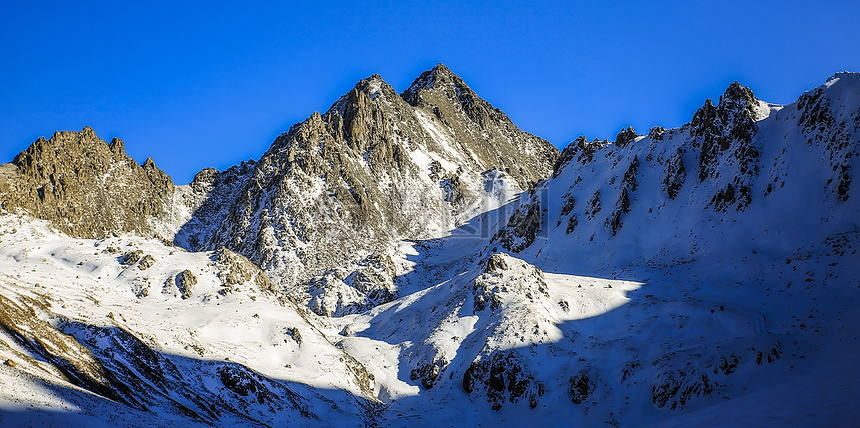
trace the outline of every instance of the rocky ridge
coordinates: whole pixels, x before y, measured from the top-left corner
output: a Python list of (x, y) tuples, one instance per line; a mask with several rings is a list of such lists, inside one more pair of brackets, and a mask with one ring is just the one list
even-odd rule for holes
[(56, 132), (50, 139), (40, 138), (8, 164), (0, 165), (0, 208), (9, 211), (21, 210), (35, 217), (51, 221), (58, 228), (69, 235), (84, 238), (101, 238), (113, 233), (134, 233), (147, 237), (155, 235), (159, 229), (158, 223), (168, 221), (173, 213), (171, 200), (175, 187), (170, 177), (155, 166), (150, 157), (141, 166), (125, 153), (124, 142), (116, 137), (109, 144), (98, 138), (91, 128), (87, 127), (79, 132)]
[[(540, 228), (538, 213), (544, 209), (550, 235), (556, 230), (574, 240), (589, 242), (583, 249), (610, 240), (621, 240), (637, 246), (637, 260), (654, 263), (673, 251), (669, 247), (682, 244), (693, 259), (713, 251), (712, 245), (704, 245), (710, 231), (701, 228), (702, 223), (743, 221), (779, 235), (791, 233), (785, 217), (777, 214), (780, 210), (791, 211), (789, 201), (801, 197), (806, 200), (817, 200), (819, 187), (825, 190), (825, 204), (834, 208), (820, 217), (792, 218), (791, 222), (804, 221), (812, 231), (856, 207), (851, 200), (851, 177), (858, 149), (855, 143), (860, 135), (860, 115), (849, 94), (856, 90), (857, 74), (845, 73), (833, 77), (824, 85), (803, 95), (794, 103), (784, 106), (765, 103), (756, 98), (751, 90), (735, 82), (727, 88), (715, 107), (709, 99), (696, 113), (690, 123), (675, 129), (652, 128), (647, 135), (634, 135), (632, 127), (622, 131), (614, 142), (580, 137), (563, 150), (554, 168), (553, 179), (523, 202), (496, 238), (505, 249), (518, 253), (530, 246), (537, 252), (540, 248), (531, 244)], [(643, 243), (642, 230), (656, 230), (670, 224), (677, 233), (672, 240), (660, 236)], [(820, 160), (820, 167), (798, 167), (807, 156)], [(601, 253), (584, 250), (583, 257), (600, 264)], [(757, 209), (756, 214), (746, 215), (752, 205), (774, 212), (764, 216)], [(730, 246), (749, 236), (727, 232), (732, 237)], [(823, 232), (804, 239), (806, 243), (823, 238)], [(793, 164), (800, 172), (788, 171)]]
[[(3, 169), (0, 207), (10, 211), (20, 210), (52, 222), (71, 236), (93, 238), (128, 232), (158, 237), (192, 251), (214, 250), (224, 247), (246, 257), (263, 269), (275, 286), (307, 302), (321, 314), (346, 313), (390, 300), (396, 295), (395, 266), (368, 277), (365, 260), (392, 257), (393, 244), (400, 239), (427, 239), (441, 236), (479, 213), (502, 205), (515, 195), (547, 177), (558, 152), (550, 143), (520, 130), (503, 113), (479, 97), (442, 63), (421, 75), (401, 96), (377, 74), (361, 81), (323, 114), (315, 113), (280, 136), (258, 161), (243, 162), (222, 172), (209, 168), (200, 171), (188, 186), (177, 186), (148, 159), (141, 167), (124, 153), (123, 141), (116, 139), (108, 146), (88, 127), (79, 133), (61, 132), (48, 140), (40, 139)], [(336, 300), (352, 310), (331, 309)]]

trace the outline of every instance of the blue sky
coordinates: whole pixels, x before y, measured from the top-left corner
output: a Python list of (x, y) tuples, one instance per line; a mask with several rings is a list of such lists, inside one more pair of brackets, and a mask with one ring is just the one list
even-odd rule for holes
[(223, 169), (244, 159), (259, 158), (276, 136), (315, 111), (324, 111), (360, 79), (377, 72), (400, 93), (424, 70), (442, 62), (462, 77), (479, 95), (507, 113), (519, 127), (562, 147), (579, 135), (612, 139), (621, 128), (631, 124), (642, 133), (652, 126), (677, 127), (688, 121), (706, 98), (717, 98), (734, 79), (752, 88), (760, 99), (786, 104), (840, 70), (860, 71), (860, 1), (837, 1), (825, 3), (784, 1), (660, 2), (623, 1), (587, 2), (407, 2), (182, 2), (5, 2), (0, 7), (0, 160), (6, 163), (40, 136), (49, 136), (56, 130), (79, 130), (89, 124), (102, 139), (124, 138), (128, 153), (140, 163), (149, 156), (179, 184), (189, 183), (195, 172), (207, 166)]

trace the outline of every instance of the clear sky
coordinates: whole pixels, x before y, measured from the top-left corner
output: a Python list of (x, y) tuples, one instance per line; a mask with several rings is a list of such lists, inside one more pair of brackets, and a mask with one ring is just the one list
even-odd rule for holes
[(113, 0), (104, 2), (2, 1), (0, 16), (0, 162), (7, 162), (40, 136), (91, 126), (102, 139), (124, 138), (128, 153), (141, 163), (149, 156), (179, 184), (189, 183), (195, 172), (210, 165), (222, 170), (244, 159), (258, 159), (277, 135), (316, 111), (324, 111), (360, 79), (377, 72), (400, 93), (423, 71), (442, 61), (465, 80), (479, 95), (507, 113), (519, 127), (563, 147), (579, 135), (613, 139), (620, 128), (631, 124), (641, 133), (653, 126), (676, 127), (688, 122), (706, 98), (717, 98), (734, 79), (752, 88), (761, 100), (787, 104), (837, 71), (860, 71), (860, 1), (803, 2), (771, 1), (646, 2), (642, 1), (558, 2), (329, 1), (321, 2), (126, 2)]

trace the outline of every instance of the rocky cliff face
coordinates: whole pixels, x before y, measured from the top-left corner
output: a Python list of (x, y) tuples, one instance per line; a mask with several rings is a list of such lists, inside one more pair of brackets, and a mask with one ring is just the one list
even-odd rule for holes
[(140, 166), (125, 153), (123, 141), (115, 138), (109, 144), (98, 138), (91, 128), (87, 127), (79, 132), (57, 132), (49, 139), (41, 138), (20, 154), (9, 164), (0, 165), (0, 207), (8, 211), (21, 210), (35, 217), (51, 221), (56, 227), (72, 236), (84, 238), (99, 238), (112, 233), (133, 232), (143, 236), (152, 236), (158, 228), (157, 223), (169, 217), (171, 208), (170, 198), (176, 188), (170, 177), (156, 167), (150, 158)]
[[(176, 237), (178, 244), (193, 250), (213, 249), (223, 245), (240, 253), (262, 266), (275, 281), (291, 288), (317, 277), (315, 289), (341, 289), (350, 273), (366, 264), (362, 259), (387, 257), (395, 239), (424, 239), (441, 236), (478, 213), (503, 205), (509, 198), (548, 176), (558, 151), (549, 143), (520, 130), (499, 110), (480, 98), (443, 64), (423, 74), (401, 96), (377, 75), (364, 79), (322, 115), (316, 113), (278, 138), (257, 163), (240, 165), (221, 173), (205, 169), (190, 186), (195, 190), (191, 199), (201, 201), (193, 218)], [(336, 275), (331, 272), (351, 263), (355, 265)], [(366, 293), (361, 291), (356, 299), (365, 299)]]
[(442, 64), (431, 70), (426, 71), (402, 94), (402, 98), (417, 109), (432, 113), (449, 130), (468, 160), (482, 166), (475, 169), (492, 166), (513, 177), (521, 188), (527, 189), (550, 174), (551, 163), (558, 157), (558, 151), (539, 138), (520, 131), (503, 112), (481, 98), (464, 83), (462, 79)]

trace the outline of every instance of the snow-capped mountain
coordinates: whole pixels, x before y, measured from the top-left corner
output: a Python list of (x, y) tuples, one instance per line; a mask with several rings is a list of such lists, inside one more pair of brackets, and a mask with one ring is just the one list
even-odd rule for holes
[(394, 298), (394, 267), (391, 262), (397, 240), (438, 238), (477, 214), (499, 206), (549, 175), (559, 151), (548, 142), (521, 131), (499, 110), (480, 98), (458, 77), (442, 64), (422, 74), (401, 96), (377, 74), (361, 81), (322, 115), (316, 113), (276, 139), (259, 161), (243, 162), (221, 173), (211, 168), (200, 171), (190, 185), (177, 187), (149, 159), (141, 168), (124, 153), (122, 140), (104, 144), (89, 127), (79, 133), (61, 132), (48, 140), (41, 139), (6, 167), (9, 180), (3, 196), (5, 209), (20, 207), (35, 217), (51, 220), (72, 236), (97, 239), (110, 233), (133, 232), (145, 237), (154, 236), (193, 251), (212, 250), (225, 246), (251, 259), (265, 270), (271, 279), (295, 294), (313, 292), (316, 313), (337, 314), (357, 311)]
[[(427, 306), (445, 308), (445, 318), (404, 337), (437, 337), (434, 333), (477, 316), (455, 355), (437, 340), (429, 350), (411, 345), (419, 354), (404, 361), (421, 374), (443, 372), (430, 395), (441, 389), (439, 398), (468, 394), (468, 400), (455, 401), (453, 415), (473, 413), (473, 407), (497, 409), (497, 419), (482, 413), (469, 423), (491, 420), (525, 424), (535, 418), (559, 424), (715, 424), (724, 413), (747, 425), (840, 425), (856, 414), (842, 396), (857, 396), (857, 389), (844, 379), (858, 378), (857, 339), (852, 333), (858, 320), (853, 310), (860, 285), (860, 257), (857, 253), (860, 203), (850, 184), (860, 140), (860, 75), (842, 72), (785, 107), (764, 103), (739, 84), (731, 85), (715, 107), (709, 99), (690, 123), (678, 129), (652, 129), (646, 137), (624, 129), (613, 142), (579, 138), (562, 152), (552, 177), (508, 206), (508, 216), (488, 243), (461, 252), (478, 256), (446, 270), (452, 290), (424, 297)], [(455, 252), (447, 244), (427, 245), (428, 262), (435, 252)], [(498, 251), (507, 251), (518, 259), (501, 256), (509, 270), (498, 268)], [(407, 309), (398, 309), (398, 317), (411, 317)], [(499, 215), (488, 212), (487, 221), (498, 221)], [(430, 361), (441, 369), (421, 369)]]
[[(619, 133), (616, 142), (580, 137), (564, 149), (554, 169), (553, 177), (531, 194), (497, 238), (505, 249), (534, 256), (541, 264), (554, 263), (554, 257), (576, 257), (583, 268), (598, 269), (609, 261), (613, 267), (630, 265), (671, 266), (706, 257), (735, 256), (743, 246), (759, 252), (784, 255), (802, 245), (812, 245), (857, 226), (858, 199), (850, 177), (857, 164), (860, 117), (857, 108), (860, 86), (857, 74), (844, 73), (833, 76), (824, 85), (802, 95), (796, 102), (782, 107), (757, 100), (750, 89), (735, 83), (728, 88), (715, 108), (709, 99), (689, 123), (677, 129), (652, 128), (647, 135), (638, 135), (630, 128)], [(544, 231), (523, 227), (536, 216), (545, 216)], [(536, 233), (556, 237), (532, 246)], [(539, 205), (544, 211), (530, 209)]]
[(225, 171), (203, 169), (189, 185), (177, 186), (149, 160), (141, 167), (125, 155), (121, 139), (107, 145), (91, 129), (42, 139), (0, 170), (0, 325), (1, 423), (152, 425), (358, 426), (546, 424), (551, 425), (850, 425), (859, 415), (852, 402), (860, 393), (856, 306), (860, 292), (860, 196), (852, 182), (860, 148), (860, 73), (839, 73), (787, 106), (765, 103), (740, 84), (732, 84), (715, 105), (709, 99), (688, 124), (676, 129), (653, 128), (645, 136), (626, 128), (612, 141), (580, 137), (559, 153), (545, 141), (522, 132), (442, 64), (418, 77), (400, 96), (377, 75), (361, 81), (327, 111), (292, 127), (256, 162), (244, 162)]
[(315, 114), (276, 139), (270, 149), (254, 165), (246, 164), (218, 173), (204, 169), (191, 184), (194, 214), (174, 238), (177, 244), (196, 251), (226, 246), (256, 261), (277, 282), (295, 291), (306, 291), (308, 282), (313, 279), (314, 311), (323, 314), (348, 313), (390, 300), (396, 293), (391, 280), (396, 271), (390, 260), (399, 239), (426, 239), (440, 236), (478, 213), (498, 207), (547, 176), (559, 152), (547, 142), (521, 131), (501, 112), (479, 97), (458, 77), (442, 64), (422, 74), (401, 96), (377, 75), (361, 81), (322, 115)]

